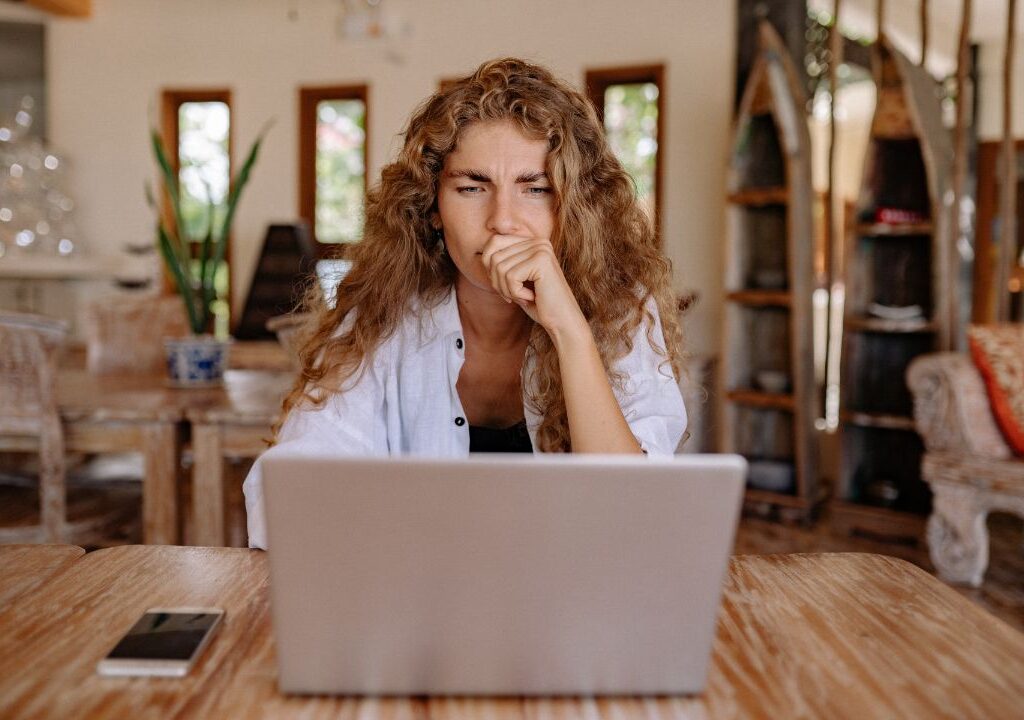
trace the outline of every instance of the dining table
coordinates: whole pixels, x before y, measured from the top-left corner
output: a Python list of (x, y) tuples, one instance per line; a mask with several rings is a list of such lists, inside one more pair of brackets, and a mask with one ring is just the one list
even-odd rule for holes
[[(64, 429), (66, 449), (71, 452), (92, 453), (140, 452), (144, 459), (142, 483), (143, 541), (147, 544), (173, 544), (182, 543), (181, 472), (183, 449), (190, 440), (197, 461), (193, 468), (193, 507), (199, 514), (193, 521), (194, 532), (205, 541), (217, 534), (207, 530), (207, 523), (223, 529), (223, 518), (213, 519), (213, 513), (223, 513), (223, 475), (220, 464), (221, 438), (234, 439), (230, 431), (240, 425), (253, 430), (251, 434), (267, 438), (282, 397), (294, 378), (293, 370), (271, 369), (233, 369), (226, 371), (223, 384), (207, 387), (187, 388), (171, 386), (165, 375), (139, 373), (97, 374), (80, 367), (62, 367), (57, 374), (57, 403)], [(193, 418), (221, 418), (212, 439), (206, 434), (207, 425), (196, 430), (189, 424)], [(238, 455), (255, 457), (263, 446), (251, 441), (244, 446), (228, 444), (228, 450)], [(215, 484), (222, 491), (215, 493), (210, 490)]]
[[(1004, 718), (1019, 717), (1024, 703), (1024, 636), (919, 568), (896, 558), (867, 554), (804, 554), (732, 557), (725, 582), (705, 690), (697, 695), (594, 697), (382, 697), (285, 695), (278, 690), (266, 552), (246, 549), (151, 546), (123, 546), (89, 553), (0, 613), (0, 717), (153, 718), (276, 717), (386, 719), (563, 719), (656, 720), (663, 718)], [(223, 627), (188, 676), (179, 679), (101, 677), (96, 664), (147, 607), (214, 606), (226, 610)]]
[(85, 550), (77, 546), (62, 544), (0, 544), (0, 612), (21, 596), (31, 591), (80, 557), (85, 554)]

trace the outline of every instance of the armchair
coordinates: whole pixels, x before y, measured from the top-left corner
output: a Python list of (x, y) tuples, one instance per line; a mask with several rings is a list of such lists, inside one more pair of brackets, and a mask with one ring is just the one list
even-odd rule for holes
[(1014, 455), (994, 419), (983, 378), (968, 354), (946, 352), (919, 356), (907, 369), (907, 383), (913, 394), (915, 425), (925, 444), (921, 475), (934, 491), (933, 509), (927, 525), (927, 538), (931, 560), (942, 577), (951, 582), (980, 586), (988, 563), (988, 537), (986, 519), (989, 512), (997, 510), (1024, 516), (1024, 459)]

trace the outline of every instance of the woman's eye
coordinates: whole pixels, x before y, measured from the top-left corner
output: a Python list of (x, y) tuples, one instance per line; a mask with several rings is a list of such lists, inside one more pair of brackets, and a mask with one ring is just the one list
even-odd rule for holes
[(483, 188), (478, 186), (464, 186), (460, 187), (457, 187), (457, 192), (461, 194), (477, 194), (483, 190)]
[(532, 195), (546, 195), (552, 193), (552, 188), (548, 187), (529, 187), (527, 190), (527, 194)]

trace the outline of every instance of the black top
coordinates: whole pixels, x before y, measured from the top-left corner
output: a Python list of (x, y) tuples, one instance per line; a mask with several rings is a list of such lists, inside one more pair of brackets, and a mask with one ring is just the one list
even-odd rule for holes
[(532, 453), (533, 449), (525, 420), (507, 428), (492, 428), (469, 425), (470, 445), (469, 449), (471, 453), (484, 452), (515, 453)]

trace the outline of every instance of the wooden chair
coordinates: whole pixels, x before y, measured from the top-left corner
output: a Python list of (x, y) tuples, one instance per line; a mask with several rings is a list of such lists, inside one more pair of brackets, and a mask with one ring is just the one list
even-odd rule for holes
[(86, 361), (88, 370), (93, 373), (104, 374), (129, 373), (160, 373), (165, 364), (163, 342), (163, 337), (181, 337), (190, 333), (181, 298), (176, 295), (159, 296), (147, 294), (138, 296), (125, 295), (102, 298), (89, 303), (85, 308), (82, 319), (86, 340)]
[[(86, 365), (89, 372), (95, 374), (159, 374), (165, 371), (164, 337), (185, 337), (190, 331), (182, 301), (179, 295), (158, 295), (146, 292), (105, 296), (89, 302), (82, 313), (82, 325), (86, 341)], [(104, 485), (137, 483), (144, 473), (142, 458), (136, 453), (109, 453), (87, 458), (75, 473), (75, 484), (97, 487)]]
[(64, 542), (66, 509), (64, 443), (61, 424), (55, 396), (57, 356), (67, 334), (67, 326), (62, 322), (38, 316), (0, 312), (0, 448), (21, 451), (34, 447), (38, 450), (39, 464), (38, 480), (40, 509), (38, 524), (13, 527), (0, 527), (0, 543), (41, 542), (57, 543)]

